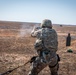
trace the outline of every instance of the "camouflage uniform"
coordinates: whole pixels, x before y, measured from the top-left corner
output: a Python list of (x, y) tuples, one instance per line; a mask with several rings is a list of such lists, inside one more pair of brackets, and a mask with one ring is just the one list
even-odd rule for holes
[[(32, 36), (37, 38), (36, 41), (35, 45), (35, 49), (36, 49), (39, 56), (39, 57), (36, 58), (35, 61), (32, 62), (31, 70), (29, 74), (30, 75), (39, 75), (37, 74), (47, 66), (49, 66), (51, 73), (51, 75), (58, 75), (57, 71), (58, 71), (59, 66), (58, 62), (58, 58), (56, 52), (58, 48), (57, 34), (55, 30), (53, 29), (52, 28), (52, 24), (50, 20), (46, 19), (42, 21), (44, 22), (41, 23), (41, 29), (37, 30), (34, 29), (31, 34)], [(49, 55), (47, 59), (46, 60), (41, 58), (43, 58), (43, 56), (46, 57), (44, 55), (40, 55), (40, 53), (43, 49), (43, 54), (45, 50), (46, 51), (49, 51), (48, 54), (46, 53), (48, 55)], [(44, 51), (42, 46), (44, 46), (44, 48), (46, 48)]]

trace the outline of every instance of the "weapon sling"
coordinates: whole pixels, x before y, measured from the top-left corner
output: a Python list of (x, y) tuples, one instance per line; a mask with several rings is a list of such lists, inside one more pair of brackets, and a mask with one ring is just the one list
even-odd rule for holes
[(31, 60), (28, 61), (24, 64), (12, 69), (5, 72), (1, 74), (0, 75), (4, 75), (8, 74), (21, 67), (29, 63)]

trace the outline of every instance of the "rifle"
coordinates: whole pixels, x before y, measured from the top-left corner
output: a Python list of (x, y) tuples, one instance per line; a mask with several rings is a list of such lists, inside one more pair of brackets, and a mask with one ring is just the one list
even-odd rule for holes
[(31, 63), (35, 60), (37, 56), (34, 56), (24, 64), (12, 69), (0, 74), (1, 75), (5, 75), (9, 74), (15, 70), (23, 66), (24, 66), (30, 62)]
[(29, 63), (31, 60), (28, 61), (24, 64), (12, 69), (5, 72), (1, 74), (0, 75), (4, 75), (8, 74), (21, 67)]

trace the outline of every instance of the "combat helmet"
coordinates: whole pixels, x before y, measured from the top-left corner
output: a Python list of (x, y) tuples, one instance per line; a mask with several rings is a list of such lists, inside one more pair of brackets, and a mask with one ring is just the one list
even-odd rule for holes
[(42, 29), (44, 27), (52, 28), (52, 24), (51, 20), (47, 19), (44, 19), (41, 24)]

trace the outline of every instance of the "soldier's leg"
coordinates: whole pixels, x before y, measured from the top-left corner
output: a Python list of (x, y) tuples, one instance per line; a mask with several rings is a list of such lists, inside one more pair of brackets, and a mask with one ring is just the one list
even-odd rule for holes
[(58, 75), (59, 64), (56, 65), (52, 67), (53, 66), (49, 66), (51, 73), (51, 75)]
[(59, 63), (58, 63), (60, 59), (57, 54), (53, 59), (49, 65), (50, 71), (51, 71), (51, 75), (58, 75)]
[(47, 66), (46, 64), (42, 63), (39, 57), (33, 62), (32, 61), (31, 72), (30, 70), (29, 75), (38, 75), (39, 72)]

